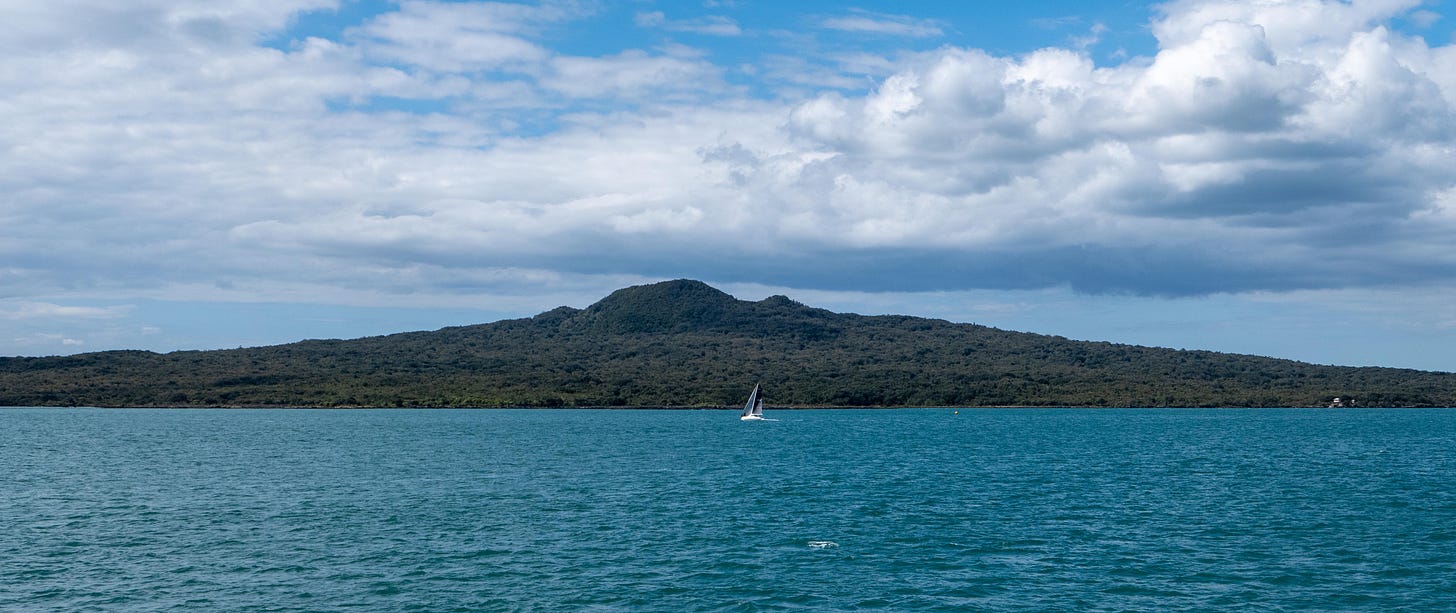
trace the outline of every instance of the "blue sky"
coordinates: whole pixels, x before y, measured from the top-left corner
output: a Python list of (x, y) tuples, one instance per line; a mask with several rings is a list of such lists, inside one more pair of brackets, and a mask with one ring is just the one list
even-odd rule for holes
[(746, 300), (780, 294), (837, 311), (913, 314), (1084, 339), (1266, 355), (1325, 363), (1456, 371), (1456, 143), (1456, 17), (1448, 3), (1416, 0), (1187, 0), (1171, 2), (810, 2), (610, 0), (536, 3), (296, 0), (245, 2), (135, 0), (131, 2), (13, 2), (0, 39), (0, 317), (0, 355), (53, 355), (112, 349), (213, 349), (382, 334), (527, 316), (561, 305), (584, 307), (618, 287), (673, 278), (699, 278)]

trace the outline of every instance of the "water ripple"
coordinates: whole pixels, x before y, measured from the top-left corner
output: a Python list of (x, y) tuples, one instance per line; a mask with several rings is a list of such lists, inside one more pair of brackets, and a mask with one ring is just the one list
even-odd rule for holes
[(1456, 587), (1456, 411), (1038, 410), (881, 411), (784, 412), (777, 423), (744, 424), (728, 413), (633, 411), (207, 411), (0, 409), (0, 552), (0, 610), (78, 611), (585, 610), (599, 611), (916, 610), (1450, 610)]

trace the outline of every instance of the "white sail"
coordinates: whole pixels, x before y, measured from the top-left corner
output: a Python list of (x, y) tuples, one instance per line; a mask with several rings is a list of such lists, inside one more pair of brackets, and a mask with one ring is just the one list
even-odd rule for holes
[(741, 418), (745, 420), (758, 419), (762, 419), (762, 410), (763, 402), (760, 396), (760, 385), (756, 384), (751, 393), (744, 407)]

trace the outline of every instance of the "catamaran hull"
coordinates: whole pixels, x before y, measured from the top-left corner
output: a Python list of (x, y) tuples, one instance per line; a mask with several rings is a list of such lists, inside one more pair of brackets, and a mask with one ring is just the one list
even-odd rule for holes
[(760, 416), (754, 415), (747, 415), (739, 417), (742, 421), (750, 421), (763, 420), (764, 418)]

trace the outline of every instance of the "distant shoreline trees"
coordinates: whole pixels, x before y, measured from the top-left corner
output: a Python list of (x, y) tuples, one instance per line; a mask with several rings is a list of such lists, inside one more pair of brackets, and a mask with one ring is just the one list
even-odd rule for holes
[(349, 340), (308, 341), (269, 347), (167, 353), (115, 351), (46, 358), (0, 358), (0, 406), (318, 407), (726, 407), (738, 405), (754, 382), (764, 382), (772, 406), (827, 407), (990, 406), (1185, 407), (1324, 407), (1335, 397), (1359, 397), (1361, 406), (1427, 407), (1456, 405), (1456, 374), (1399, 369), (1322, 366), (1262, 357), (1089, 342), (914, 317), (837, 314), (777, 296), (756, 302), (740, 301), (705, 284), (683, 280), (622, 289), (586, 309), (557, 308), (532, 318)]

